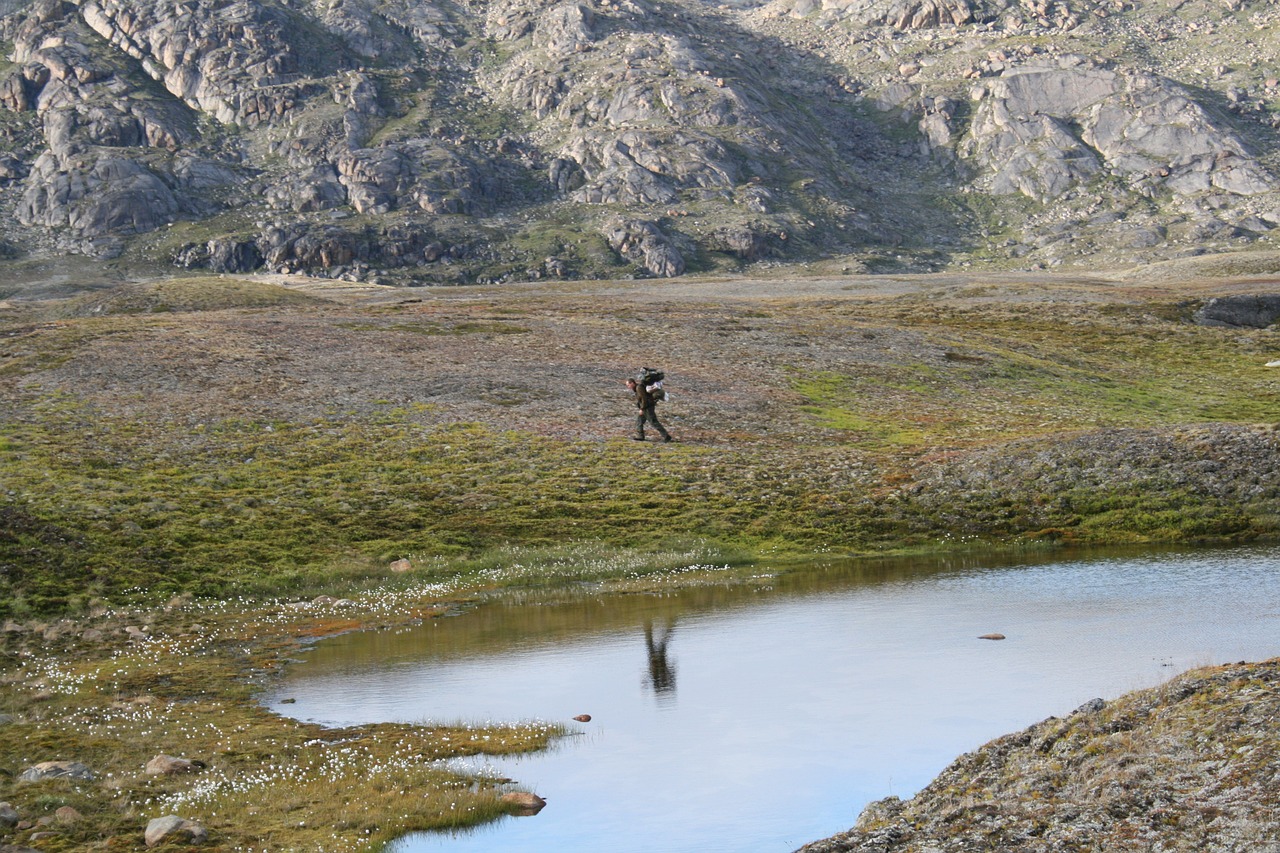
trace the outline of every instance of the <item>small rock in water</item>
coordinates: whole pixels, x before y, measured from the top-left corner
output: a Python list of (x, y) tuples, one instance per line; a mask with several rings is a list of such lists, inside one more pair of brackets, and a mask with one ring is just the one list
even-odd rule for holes
[(547, 804), (544, 799), (535, 794), (526, 792), (511, 792), (503, 794), (500, 798), (501, 802), (511, 805), (513, 814), (524, 815), (532, 815), (537, 813)]
[(572, 719), (579, 722), (590, 722), (592, 718), (590, 714), (581, 714), (573, 717)]
[(979, 639), (992, 640), (1002, 640), (1006, 639), (1006, 636), (1000, 633), (988, 633), (990, 634), (985, 634), (978, 637)]

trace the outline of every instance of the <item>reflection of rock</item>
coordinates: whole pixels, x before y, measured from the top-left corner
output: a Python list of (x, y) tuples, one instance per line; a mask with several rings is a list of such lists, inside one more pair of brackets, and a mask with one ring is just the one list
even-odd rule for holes
[(508, 811), (513, 814), (520, 815), (535, 815), (547, 804), (544, 799), (535, 794), (527, 792), (507, 792), (500, 797), (500, 801), (508, 806)]

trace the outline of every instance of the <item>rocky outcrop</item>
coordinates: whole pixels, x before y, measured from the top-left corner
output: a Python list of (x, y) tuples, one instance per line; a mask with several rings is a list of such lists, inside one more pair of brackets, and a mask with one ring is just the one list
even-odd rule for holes
[(1078, 849), (1118, 851), (1266, 850), (1280, 844), (1280, 810), (1274, 783), (1280, 764), (1275, 748), (1274, 721), (1280, 710), (1280, 660), (1192, 671), (1159, 688), (1133, 693), (1109, 703), (1091, 701), (1064, 719), (1051, 718), (1016, 734), (1006, 736), (956, 760), (927, 787), (906, 803), (893, 797), (868, 805), (851, 831), (801, 848), (808, 853), (832, 853), (991, 849), (1034, 851)]
[(222, 122), (253, 126), (281, 121), (311, 89), (309, 78), (324, 77), (342, 64), (344, 51), (304, 51), (290, 34), (304, 23), (280, 6), (238, 0), (228, 4), (176, 4), (133, 0), (88, 0), (79, 5), (79, 15), (100, 37), (139, 63), (144, 71), (187, 105)]
[(1021, 64), (1004, 69), (1001, 76), (972, 88), (973, 118), (969, 132), (959, 150), (988, 173), (981, 181), (995, 194), (1021, 193), (1039, 202), (1048, 202), (1102, 174), (1119, 178), (1124, 185), (1148, 195), (1159, 192), (1187, 195), (1214, 190), (1245, 196), (1272, 191), (1276, 185), (1236, 135), (1218, 126), (1183, 88), (1150, 74), (1103, 69), (1080, 57), (1067, 56), (1051, 64)]
[(1280, 294), (1264, 294), (1260, 295), (1242, 295), (1211, 298), (1195, 315), (1195, 321), (1202, 325), (1260, 329), (1269, 327), (1280, 320)]
[(986, 4), (972, 0), (892, 0), (788, 0), (791, 14), (802, 16), (819, 9), (831, 16), (865, 25), (886, 25), (900, 30), (928, 28), (946, 25), (958, 25), (970, 23), (980, 16), (985, 17)]
[(610, 246), (622, 256), (641, 266), (651, 274), (660, 277), (672, 277), (681, 275), (685, 269), (684, 261), (674, 244), (655, 223), (641, 220), (616, 220), (606, 227), (604, 235)]

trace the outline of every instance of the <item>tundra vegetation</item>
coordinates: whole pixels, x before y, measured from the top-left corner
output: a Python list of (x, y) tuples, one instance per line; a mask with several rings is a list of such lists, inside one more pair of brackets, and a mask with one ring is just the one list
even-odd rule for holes
[[(332, 730), (280, 718), (257, 707), (253, 695), (306, 642), (344, 631), (400, 627), (470, 606), (486, 589), (566, 582), (640, 591), (672, 583), (733, 583), (736, 566), (777, 570), (815, 555), (1127, 543), (1231, 543), (1273, 538), (1280, 531), (1276, 356), (1280, 335), (1271, 325), (1206, 323), (1215, 297), (1259, 301), (1277, 257), (1262, 252), (1107, 275), (1006, 274), (915, 276), (827, 275), (402, 289), (284, 277), (202, 277), (108, 281), (111, 271), (14, 263), (0, 314), (0, 642), (0, 796), (19, 816), (0, 838), (49, 850), (139, 850), (148, 820), (175, 813), (204, 827), (211, 850), (370, 850), (409, 830), (479, 823), (513, 808), (499, 797), (520, 782), (467, 775), (440, 759), (541, 748), (566, 731), (561, 721), (434, 722)], [(673, 399), (661, 411), (677, 442), (668, 446), (627, 441), (634, 414), (621, 380), (645, 363), (666, 368)], [(19, 779), (31, 766), (55, 760), (85, 763), (93, 778)], [(200, 762), (190, 774), (152, 775), (142, 769), (158, 753)]]

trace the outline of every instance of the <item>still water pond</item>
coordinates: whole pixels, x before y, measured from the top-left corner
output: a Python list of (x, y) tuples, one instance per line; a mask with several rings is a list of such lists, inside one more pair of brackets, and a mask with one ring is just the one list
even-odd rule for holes
[[(1087, 556), (1015, 563), (979, 558), (827, 565), (739, 584), (700, 587), (663, 595), (510, 595), (409, 631), (345, 635), (317, 645), (266, 701), (282, 714), (337, 725), (384, 721), (496, 722), (530, 720), (565, 722), (575, 734), (547, 753), (486, 764), (548, 800), (537, 816), (511, 818), (459, 835), (416, 834), (396, 844), (395, 853), (662, 851), (786, 851), (849, 827), (867, 801), (892, 794), (909, 797), (962, 752), (1052, 715), (1063, 716), (1088, 700), (1153, 685), (1196, 665), (1280, 656), (1280, 549)], [(1003, 642), (977, 639), (990, 631), (1007, 635)], [(587, 712), (589, 724), (570, 721)]]

